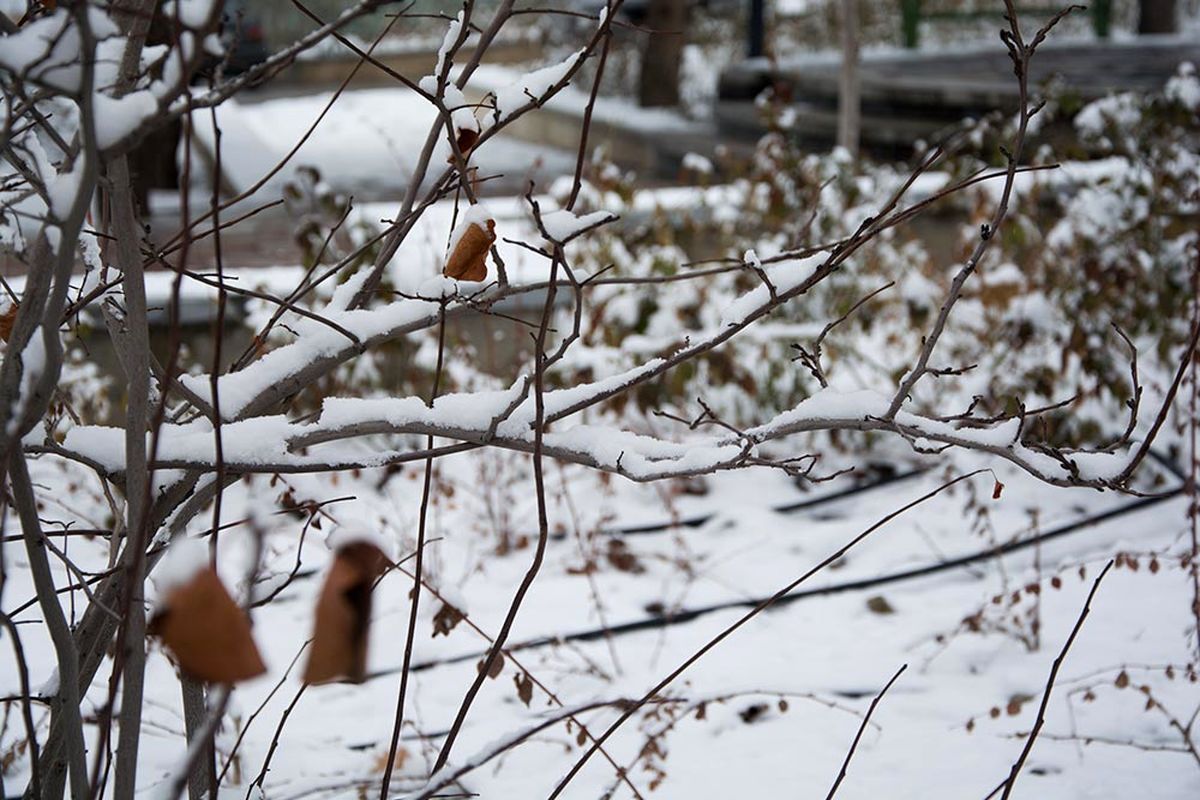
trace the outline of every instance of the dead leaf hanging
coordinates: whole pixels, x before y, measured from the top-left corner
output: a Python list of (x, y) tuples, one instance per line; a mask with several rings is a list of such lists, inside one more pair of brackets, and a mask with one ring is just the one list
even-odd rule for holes
[(458, 623), (465, 619), (465, 615), (459, 609), (447, 602), (443, 601), (441, 606), (434, 616), (433, 621), (433, 638), (440, 634), (448, 636), (451, 631), (458, 625)]
[(479, 222), (469, 221), (455, 243), (444, 269), (444, 275), (457, 280), (478, 282), (486, 279), (487, 275), (486, 257), (492, 245), (496, 240), (494, 219), (483, 219), (483, 226)]
[[(468, 159), (470, 153), (480, 138), (480, 132), (476, 129), (468, 127), (462, 127), (457, 130), (456, 141), (457, 149), (464, 159)], [(447, 159), (447, 163), (454, 164), (455, 154), (452, 153)]]
[(0, 315), (0, 339), (7, 343), (11, 335), (19, 308), (19, 304), (13, 303)]
[(153, 616), (148, 631), (161, 639), (183, 672), (195, 679), (212, 683), (237, 683), (263, 674), (266, 669), (252, 636), (248, 617), (229, 594), (211, 566), (203, 566), (189, 579), (171, 589), (161, 610)]
[(522, 671), (513, 677), (517, 690), (519, 698), (527, 708), (529, 707), (532, 699), (533, 691), (533, 681), (529, 674)]
[(313, 638), (304, 678), (307, 683), (318, 684), (341, 680), (360, 683), (365, 679), (372, 590), (375, 580), (388, 566), (388, 559), (378, 547), (367, 542), (355, 541), (340, 548), (337, 552), (317, 603)]

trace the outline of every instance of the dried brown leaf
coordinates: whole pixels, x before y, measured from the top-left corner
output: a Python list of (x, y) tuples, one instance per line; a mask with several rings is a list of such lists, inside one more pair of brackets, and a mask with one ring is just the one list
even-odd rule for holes
[[(457, 130), (456, 140), (457, 148), (465, 160), (468, 156), (480, 137), (480, 132), (472, 128), (464, 127)], [(452, 152), (447, 158), (447, 163), (453, 164), (455, 156)]]
[(247, 680), (264, 673), (266, 669), (252, 636), (248, 617), (229, 594), (213, 569), (206, 565), (186, 582), (168, 592), (163, 608), (150, 620), (149, 633), (160, 638), (183, 672), (197, 680), (213, 683), (234, 683)]
[(896, 609), (889, 603), (887, 599), (881, 595), (877, 595), (870, 598), (866, 601), (867, 608), (872, 612), (876, 614), (887, 615), (894, 614)]
[(365, 679), (373, 581), (387, 568), (388, 559), (376, 546), (365, 542), (354, 542), (340, 549), (335, 556), (317, 603), (313, 639), (304, 675), (304, 681), (314, 684), (343, 680), (358, 683)]
[(478, 662), (477, 669), (482, 672), (488, 666), (487, 676), (492, 679), (497, 678), (502, 672), (505, 660), (503, 653), (496, 653), (495, 658), (489, 665), (486, 658)]
[(19, 304), (13, 303), (0, 315), (0, 340), (9, 341), (19, 308)]
[(533, 685), (531, 677), (526, 672), (522, 672), (514, 677), (514, 680), (517, 690), (519, 698), (527, 708), (530, 704), (532, 699)]
[(465, 615), (456, 607), (443, 601), (441, 606), (433, 618), (433, 637), (440, 635), (448, 635), (461, 621), (465, 619)]
[(487, 275), (486, 257), (496, 238), (493, 220), (487, 219), (485, 228), (474, 222), (470, 223), (458, 240), (444, 268), (444, 275), (457, 280), (478, 282), (486, 279)]

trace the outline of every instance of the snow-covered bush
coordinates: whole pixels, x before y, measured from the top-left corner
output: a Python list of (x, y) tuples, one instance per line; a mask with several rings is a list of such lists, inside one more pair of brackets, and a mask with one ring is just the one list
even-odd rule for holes
[[(703, 477), (758, 468), (743, 490), (764, 532), (774, 525), (765, 477), (833, 479), (832, 446), (862, 456), (862, 434), (923, 454), (948, 450), (1003, 465), (1030, 490), (1139, 492), (1143, 465), (1200, 337), (1166, 321), (1132, 329), (1131, 338), (1160, 337), (1150, 377), (1174, 373), (1134, 405), (1127, 429), (1095, 448), (1064, 448), (1035, 425), (1061, 381), (1030, 385), (1049, 343), (1009, 352), (1008, 304), (1079, 316), (1068, 304), (1094, 302), (1056, 263), (1027, 266), (1022, 237), (1040, 236), (1083, 273), (1131, 268), (1152, 298), (1098, 294), (1081, 335), (1094, 333), (1108, 309), (1178, 313), (1171, 282), (1195, 229), (1171, 224), (1194, 186), (1170, 171), (1194, 165), (1194, 78), (1183, 72), (1161, 101), (1113, 101), (1124, 129), (1107, 132), (1109, 148), (1162, 137), (1146, 172), (1128, 162), (1099, 201), (1077, 190), (1049, 220), (1011, 217), (1031, 196), (1022, 162), (1034, 105), (1025, 102), (992, 191), (967, 196), (975, 225), (964, 258), (947, 260), (902, 232), (928, 199), (976, 186), (927, 161), (916, 174), (798, 152), (780, 131), (764, 140), (749, 171), (728, 186), (708, 185), (691, 223), (675, 216), (698, 196), (686, 189), (676, 207), (645, 208), (633, 179), (600, 160), (576, 168), (545, 197), (538, 186), (509, 200), (524, 216), (495, 214), (474, 156), (606, 53), (620, 0), (588, 15), (574, 49), (467, 101), (478, 65), (518, 10), (508, 0), (477, 6), (468, 0), (447, 24), (426, 76), (392, 75), (433, 120), (397, 208), (352, 220), (347, 204), (307, 170), (278, 198), (181, 194), (179, 230), (150, 236), (137, 209), (129, 155), (151, 134), (181, 123), (189, 156), (197, 126), (220, 106), (332, 37), (366, 63), (372, 58), (338, 30), (365, 17), (387, 30), (420, 10), (371, 0), (355, 3), (241, 76), (222, 74), (221, 4), (202, 0), (28, 4), (0, 30), (0, 243), (22, 279), (8, 282), (0, 379), (0, 483), (4, 484), (3, 634), (12, 642), (12, 692), (0, 723), (2, 776), (45, 798), (134, 797), (151, 786), (163, 797), (292, 793), (287, 776), (267, 782), (290, 716), (312, 686), (310, 741), (291, 759), (292, 770), (350, 778), (298, 792), (438, 797), (552, 729), (567, 728), (567, 766), (520, 771), (553, 781), (557, 798), (597, 753), (634, 797), (642, 793), (605, 744), (632, 717), (641, 720), (652, 787), (665, 777), (661, 736), (681, 718), (657, 708), (670, 703), (697, 717), (726, 698), (793, 696), (770, 688), (680, 698), (680, 677), (731, 634), (821, 570), (845, 567), (845, 554), (894, 517), (984, 475), (993, 501), (1004, 491), (995, 468), (976, 467), (948, 479), (856, 534), (827, 529), (831, 551), (799, 574), (784, 563), (759, 563), (776, 591), (714, 609), (739, 611), (668, 671), (626, 693), (579, 703), (536, 678), (515, 641), (533, 588), (550, 612), (578, 610), (565, 586), (588, 582), (587, 611), (603, 619), (609, 604), (670, 620), (721, 556), (693, 552), (683, 536), (638, 549), (604, 529), (612, 499), (646, 484), (661, 492), (672, 521), (720, 527), (720, 514), (684, 520), (680, 509)], [(221, 232), (282, 201), (297, 218), (302, 265), (243, 282), (226, 272)], [(504, 737), (463, 758), (484, 687), (507, 671), (521, 722), (491, 723)], [(294, 673), (300, 682), (271, 735), (254, 728), (257, 774), (242, 773), (246, 732)], [(467, 629), (487, 648), (423, 661), (418, 626), (439, 638)], [(371, 665), (366, 650), (377, 596), (388, 601), (388, 632), (390, 665)], [(1026, 41), (1014, 16), (1005, 38), (1020, 85), (1046, 29)], [(118, 378), (105, 380), (86, 360), (87, 328), (106, 333)], [(464, 576), (487, 575), (495, 589), (471, 608), (451, 576), (460, 565)], [(522, 342), (490, 360), (487, 325), (502, 319)], [(461, 684), (430, 687), (413, 676), (441, 665), (466, 664)], [(362, 683), (391, 675), (400, 685), (385, 714)], [(1132, 241), (1093, 225), (1097, 206), (1123, 215)], [(186, 337), (189, 312), (212, 301), (207, 338)], [(560, 671), (621, 680), (615, 649), (612, 672), (588, 659)], [(560, 583), (539, 581), (556, 537), (576, 547), (554, 555)], [(272, 685), (249, 714), (232, 687)], [(702, 266), (686, 263), (705, 238), (722, 258)], [(212, 136), (210, 187), (220, 187), (221, 136)], [(1076, 371), (1100, 386), (1110, 375), (1081, 356)], [(747, 725), (773, 712), (758, 700), (736, 715)], [(364, 726), (382, 720), (392, 732), (364, 741)], [(145, 45), (151, 22), (167, 31), (162, 44)], [(327, 547), (316, 556), (304, 543), (320, 531)], [(527, 720), (535, 697), (556, 708)], [(245, 334), (232, 312), (242, 306), (254, 335)], [(867, 602), (871, 614), (895, 613), (889, 602)], [(283, 165), (262, 165), (261, 190)], [(1011, 792), (1025, 756), (1003, 784)], [(592, 711), (614, 714), (602, 730)]]
[[(1139, 379), (1165, 389), (1189, 336), (1197, 246), (1200, 128), (1196, 110), (1197, 78), (1186, 64), (1159, 94), (1121, 95), (1090, 104), (1074, 118), (1079, 144), (1062, 160), (1046, 145), (1036, 151), (1036, 170), (1019, 175), (1015, 188), (1019, 200), (999, 238), (1002, 255), (981, 266), (945, 336), (947, 374), (938, 379), (936, 397), (917, 397), (931, 405), (952, 399), (989, 416), (1070, 401), (1045, 415), (1046, 425), (1036, 433), (1062, 444), (1102, 445), (1119, 435), (1133, 395), (1127, 335), (1137, 348)], [(783, 253), (822, 252), (849, 238), (909, 176), (908, 168), (808, 154), (789, 138), (787, 112), (780, 113), (764, 104), (775, 129), (763, 138), (747, 171), (730, 184), (695, 192), (696, 204), (686, 209), (661, 208), (648, 214), (618, 170), (596, 164), (592, 203), (625, 210), (639, 225), (600, 232), (581, 245), (580, 260), (613, 267), (606, 275), (651, 275), (674, 280), (687, 271), (715, 273), (661, 291), (659, 285), (597, 287), (591, 297), (598, 325), (585, 341), (593, 345), (587, 357), (629, 366), (645, 356), (669, 354), (687, 337), (713, 327), (723, 306), (761, 282), (754, 264)], [(821, 386), (813, 372), (795, 367), (798, 353), (872, 291), (883, 288), (822, 340), (828, 380), (843, 387), (879, 389), (907, 368), (902, 356), (933, 318), (960, 260), (968, 256), (997, 199), (1002, 175), (991, 165), (995, 145), (1013, 126), (986, 122), (966, 137), (970, 143), (920, 179), (914, 193), (917, 204), (952, 184), (989, 172), (991, 177), (934, 203), (914, 225), (887, 230), (808, 295), (808, 304), (782, 308), (755, 332), (618, 402), (635, 401), (640, 412), (703, 398), (735, 425), (793, 406)], [(731, 254), (692, 264), (694, 249)], [(587, 379), (594, 365), (586, 362), (565, 380)]]

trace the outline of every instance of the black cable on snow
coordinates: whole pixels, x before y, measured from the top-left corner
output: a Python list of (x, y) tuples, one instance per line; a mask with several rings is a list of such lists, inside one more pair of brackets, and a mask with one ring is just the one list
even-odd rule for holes
[[(794, 591), (776, 600), (767, 610), (814, 597), (827, 596), (862, 590), (923, 577), (967, 566), (1026, 549), (1173, 499), (1185, 493), (1187, 484), (1182, 484), (1161, 494), (1134, 499), (1128, 503), (1060, 525), (1035, 536), (976, 551), (965, 555), (906, 570), (814, 588)], [(572, 642), (585, 642), (687, 623), (706, 615), (728, 610), (756, 607), (767, 601), (767, 597), (722, 602), (606, 627), (580, 631), (563, 635), (539, 637), (510, 645), (504, 648), (506, 652), (516, 652)], [(877, 487), (886, 483), (910, 477), (915, 473), (906, 473), (878, 482), (792, 505), (789, 510), (793, 511)], [(417, 663), (411, 666), (413, 672), (425, 671), (439, 666), (480, 660), (487, 655), (486, 650)], [(1185, 477), (1178, 467), (1164, 457), (1152, 453), (1153, 458), (1179, 479)], [(395, 674), (395, 669), (374, 672), (369, 678)]]
[[(771, 507), (772, 512), (783, 514), (791, 513), (865, 493), (888, 485), (924, 474), (928, 468), (918, 468), (903, 472), (896, 472), (840, 490), (777, 506)], [(601, 529), (597, 532), (601, 535), (620, 536), (637, 535), (663, 532), (678, 527), (699, 527), (711, 521), (719, 516), (719, 512), (706, 512), (669, 521), (621, 526)]]

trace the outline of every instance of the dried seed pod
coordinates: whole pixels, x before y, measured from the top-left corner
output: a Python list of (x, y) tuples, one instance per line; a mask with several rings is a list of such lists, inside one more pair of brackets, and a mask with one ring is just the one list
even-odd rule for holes
[(444, 275), (457, 280), (478, 282), (486, 279), (487, 275), (486, 257), (492, 245), (496, 240), (494, 219), (486, 218), (480, 222), (472, 220), (465, 223), (453, 246), (444, 269)]
[(211, 566), (205, 565), (186, 580), (179, 583), (167, 591), (165, 604), (152, 618), (148, 627), (149, 633), (160, 638), (182, 671), (195, 679), (212, 683), (235, 683), (253, 678), (264, 673), (266, 669), (252, 636), (248, 617), (229, 594)]
[(314, 684), (343, 680), (359, 683), (365, 679), (372, 590), (375, 580), (387, 568), (389, 561), (383, 552), (373, 544), (361, 541), (353, 541), (338, 549), (317, 602), (313, 639), (304, 675), (304, 681)]

